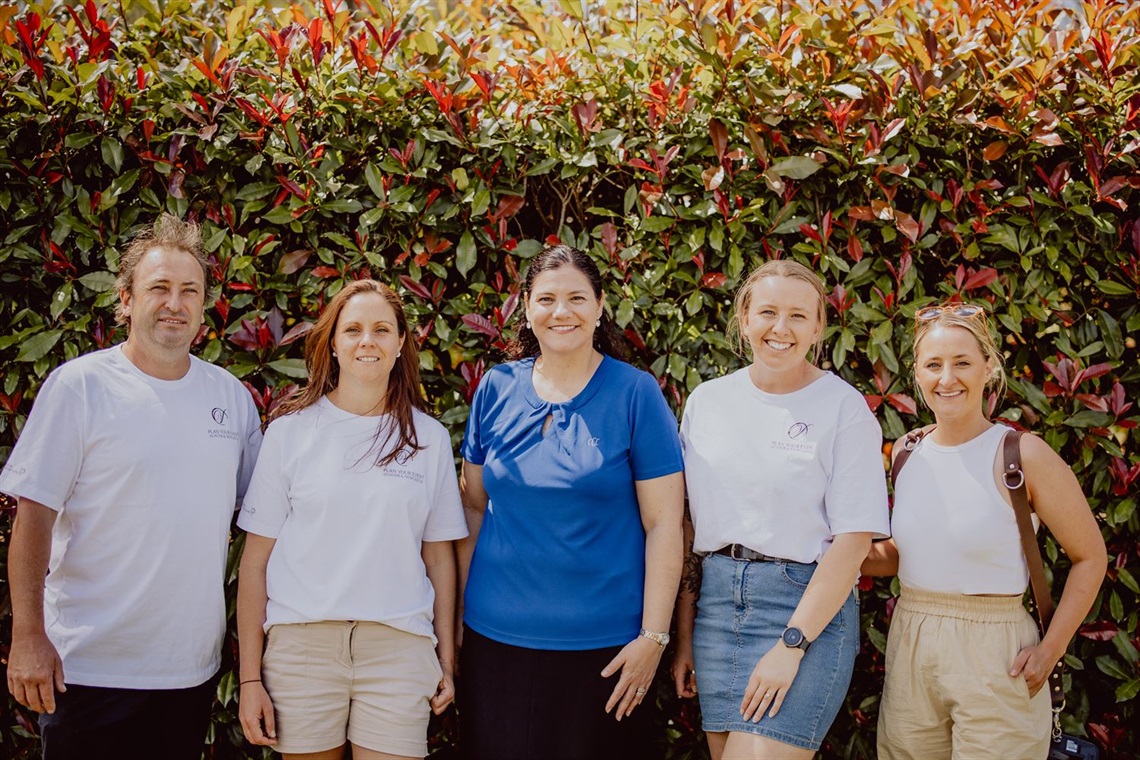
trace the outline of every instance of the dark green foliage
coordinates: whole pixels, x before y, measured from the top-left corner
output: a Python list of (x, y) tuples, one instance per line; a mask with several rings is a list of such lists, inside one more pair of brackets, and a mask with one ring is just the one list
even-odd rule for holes
[[(677, 410), (695, 384), (740, 366), (723, 335), (733, 289), (751, 266), (770, 256), (794, 256), (822, 271), (833, 291), (826, 364), (867, 393), (889, 440), (929, 418), (914, 402), (910, 379), (911, 317), (915, 306), (953, 297), (987, 304), (1004, 334), (1011, 388), (992, 411), (1045, 437), (1076, 470), (1109, 545), (1110, 575), (1071, 650), (1069, 710), (1115, 758), (1137, 752), (1138, 643), (1137, 398), (1140, 380), (1134, 336), (1140, 326), (1140, 50), (1136, 4), (1099, 1), (1069, 13), (1009, 0), (894, 2), (872, 14), (856, 0), (706, 3), (561, 1), (554, 10), (531, 3), (342, 2), (288, 6), (250, 0), (230, 9), (200, 0), (123, 0), (68, 9), (62, 2), (0, 6), (0, 458), (6, 458), (46, 374), (61, 362), (125, 337), (113, 327), (113, 270), (126, 239), (162, 210), (201, 220), (221, 287), (197, 353), (244, 379), (264, 412), (304, 377), (297, 338), (345, 279), (371, 272), (401, 288), (416, 321), (427, 394), (458, 444), (470, 394), (510, 333), (521, 269), (551, 235), (592, 252), (607, 274), (607, 303), (634, 346), (633, 362), (654, 371)], [(872, 758), (889, 594), (887, 584), (868, 585), (862, 610), (867, 638), (847, 703), (822, 753), (825, 758)], [(663, 682), (663, 756), (704, 757), (694, 705), (679, 705)], [(212, 757), (243, 758), (231, 673), (220, 686)], [(0, 755), (26, 757), (29, 715), (7, 702), (0, 709)], [(1056, 587), (1064, 580), (1068, 563), (1050, 538), (1045, 544)], [(7, 605), (0, 612), (5, 653), (11, 626)], [(454, 735), (446, 724), (435, 740), (438, 747)]]

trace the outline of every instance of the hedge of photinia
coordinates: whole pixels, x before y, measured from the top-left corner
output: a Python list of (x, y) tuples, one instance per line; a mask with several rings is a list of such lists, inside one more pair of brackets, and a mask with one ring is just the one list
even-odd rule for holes
[[(472, 392), (512, 332), (521, 268), (548, 240), (588, 249), (606, 273), (607, 303), (630, 341), (634, 363), (653, 371), (676, 410), (696, 384), (740, 366), (723, 334), (732, 292), (751, 265), (771, 257), (796, 257), (825, 275), (832, 305), (824, 363), (865, 392), (889, 440), (928, 420), (908, 378), (915, 306), (954, 297), (988, 306), (1004, 334), (1010, 390), (989, 400), (992, 414), (1042, 434), (1073, 465), (1106, 537), (1111, 570), (1070, 652), (1069, 729), (1086, 730), (1116, 758), (1137, 751), (1138, 638), (1137, 394), (1140, 380), (1134, 336), (1140, 326), (1140, 51), (1134, 2), (1026, 3), (1010, 0), (731, 2), (409, 2), (238, 3), (231, 10), (204, 0), (0, 4), (0, 462), (5, 458), (47, 373), (61, 362), (125, 337), (113, 324), (113, 270), (125, 240), (163, 209), (201, 221), (219, 288), (196, 352), (242, 378), (264, 413), (304, 378), (299, 338), (345, 280), (372, 273), (400, 288), (415, 319), (426, 391), (457, 443)], [(872, 758), (891, 585), (866, 583), (863, 596), (864, 647), (846, 705), (821, 754), (828, 758)], [(678, 703), (663, 680), (660, 687), (662, 757), (703, 757), (695, 705)], [(251, 758), (235, 719), (235, 680), (226, 672), (212, 735), (212, 758)], [(0, 754), (28, 757), (31, 715), (4, 701), (0, 707)], [(1055, 585), (1063, 581), (1068, 563), (1051, 539), (1044, 542)], [(449, 718), (438, 725), (432, 747), (446, 752), (455, 732)], [(11, 626), (6, 604), (0, 611), (5, 651)]]

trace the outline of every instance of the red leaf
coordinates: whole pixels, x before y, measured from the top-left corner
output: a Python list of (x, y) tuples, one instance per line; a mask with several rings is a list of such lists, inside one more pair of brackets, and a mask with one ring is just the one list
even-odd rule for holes
[(967, 291), (986, 286), (998, 278), (998, 273), (996, 269), (990, 268), (983, 268), (977, 271), (970, 272), (966, 278), (964, 283), (960, 289)]
[(1094, 394), (1085, 394), (1075, 394), (1075, 398), (1088, 408), (1095, 411), (1108, 413), (1109, 409), (1107, 401), (1103, 398)]
[(283, 255), (278, 265), (278, 272), (282, 274), (292, 274), (300, 270), (313, 252), (311, 249), (299, 249)]
[(816, 230), (808, 224), (804, 223), (799, 225), (799, 231), (806, 237), (816, 242), (822, 242), (822, 238)]
[(1109, 641), (1115, 638), (1120, 629), (1116, 623), (1109, 621), (1096, 621), (1081, 626), (1077, 632), (1082, 636), (1095, 641)]
[(280, 340), (279, 345), (286, 345), (293, 342), (305, 335), (313, 329), (315, 323), (303, 321), (295, 324)]
[(501, 198), (495, 211), (491, 216), (492, 221), (499, 221), (511, 218), (520, 210), (525, 203), (525, 199), (520, 196), (505, 196)]
[(327, 266), (319, 266), (310, 271), (315, 276), (321, 278), (328, 278), (339, 277), (341, 273), (335, 267)]
[(727, 130), (724, 124), (718, 119), (712, 119), (709, 124), (709, 128), (710, 136), (718, 161), (723, 162), (727, 146)]
[(421, 283), (406, 275), (400, 275), (399, 280), (408, 290), (426, 301), (431, 301), (431, 292)]
[(610, 222), (605, 222), (601, 228), (601, 238), (605, 249), (607, 253), (611, 258), (616, 254), (617, 248), (617, 231), (615, 226)]
[(497, 338), (500, 334), (500, 330), (488, 319), (482, 315), (474, 314), (466, 314), (461, 317), (463, 323), (473, 330), (492, 338)]
[(912, 243), (916, 242), (921, 232), (921, 226), (910, 215), (900, 211), (896, 211), (895, 216), (896, 225), (899, 231), (903, 233)]
[(910, 396), (900, 393), (894, 393), (888, 395), (886, 399), (890, 405), (900, 412), (914, 416), (917, 412), (916, 403)]
[(702, 287), (711, 288), (719, 288), (723, 286), (727, 280), (727, 276), (722, 273), (718, 272), (709, 272), (704, 275), (701, 280)]
[(852, 233), (848, 238), (847, 246), (849, 255), (857, 264), (863, 257), (863, 248), (857, 236)]

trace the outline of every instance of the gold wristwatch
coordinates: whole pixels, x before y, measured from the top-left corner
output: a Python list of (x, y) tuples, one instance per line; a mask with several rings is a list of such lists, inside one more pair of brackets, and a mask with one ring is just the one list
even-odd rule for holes
[(663, 648), (670, 642), (670, 636), (668, 633), (660, 632), (655, 632), (642, 628), (639, 633), (639, 636), (647, 638), (655, 642)]

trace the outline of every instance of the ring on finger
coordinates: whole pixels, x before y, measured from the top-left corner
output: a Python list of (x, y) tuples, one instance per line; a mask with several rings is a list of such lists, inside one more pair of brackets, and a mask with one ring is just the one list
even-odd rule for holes
[(637, 696), (644, 696), (646, 693), (646, 689), (642, 687), (638, 687), (635, 692)]

